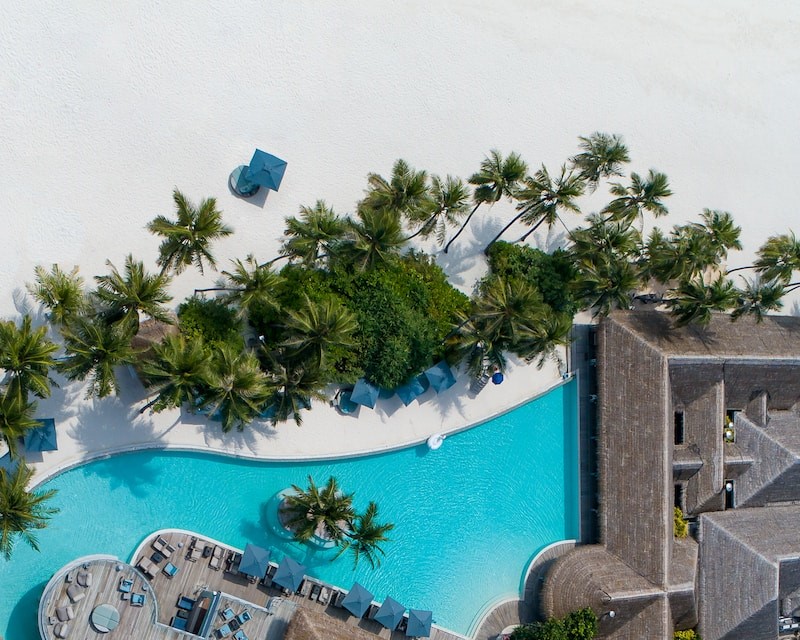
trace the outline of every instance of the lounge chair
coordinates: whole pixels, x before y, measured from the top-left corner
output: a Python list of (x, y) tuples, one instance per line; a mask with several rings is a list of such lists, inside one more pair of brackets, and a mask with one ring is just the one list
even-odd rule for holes
[(231, 635), (232, 631), (229, 625), (230, 624), (226, 624), (216, 630), (215, 634), (217, 638), (224, 638)]
[(268, 615), (273, 615), (278, 607), (283, 601), (283, 597), (271, 597), (267, 603), (266, 610)]
[(364, 617), (366, 619), (373, 619), (375, 615), (378, 611), (379, 610), (379, 606), (373, 603), (372, 605), (371, 603)]
[(78, 573), (76, 581), (78, 585), (88, 589), (92, 584), (92, 573), (85, 571), (83, 571)]
[(327, 587), (322, 587), (320, 592), (318, 596), (318, 601), (320, 604), (327, 605), (329, 601), (331, 592)]
[(234, 640), (249, 640), (248, 637), (243, 630), (239, 629), (234, 635)]
[(179, 570), (178, 567), (169, 562), (168, 562), (162, 571), (167, 577), (171, 579), (173, 577), (177, 574)]
[(186, 630), (187, 623), (187, 619), (177, 616), (176, 616), (171, 619), (170, 624), (171, 627), (180, 630)]
[(60, 639), (67, 638), (69, 634), (70, 628), (68, 624), (64, 623), (58, 623), (54, 628), (54, 633), (55, 637)]
[(128, 593), (132, 590), (134, 582), (130, 579), (124, 577), (124, 576), (120, 578), (118, 589), (119, 591), (124, 593)]
[(86, 594), (85, 591), (76, 585), (72, 584), (67, 590), (67, 594), (71, 602), (74, 604), (84, 599)]
[(65, 583), (70, 584), (73, 582), (74, 578), (73, 574), (70, 570), (65, 576)]
[(159, 535), (153, 543), (152, 542), (152, 547), (166, 558), (169, 558), (176, 549), (171, 545), (163, 538)]
[(308, 595), (311, 586), (311, 582), (307, 579), (303, 579), (296, 592), (296, 594), (305, 597)]
[(235, 619), (239, 624), (240, 627), (252, 619), (251, 614), (246, 610), (237, 615)]
[(215, 546), (213, 551), (212, 556), (209, 562), (209, 567), (213, 570), (220, 570), (223, 554), (223, 550), (220, 546)]
[(58, 622), (66, 622), (73, 619), (75, 616), (74, 610), (72, 606), (68, 606), (64, 607), (58, 607), (56, 610), (56, 617)]
[(195, 562), (202, 556), (204, 547), (204, 542), (195, 542), (192, 547), (191, 547), (187, 556), (187, 560)]
[(226, 622), (234, 618), (235, 616), (233, 609), (227, 606), (226, 608), (219, 612), (220, 617)]
[(315, 600), (321, 591), (322, 586), (318, 583), (314, 583), (312, 587), (311, 586), (310, 598), (311, 600)]
[(143, 556), (139, 561), (136, 566), (139, 569), (146, 575), (151, 578), (155, 578), (155, 570), (157, 570), (155, 565), (150, 558)]
[(181, 594), (178, 599), (176, 605), (180, 609), (186, 610), (188, 611), (192, 610), (194, 606), (196, 601)]
[(146, 601), (146, 595), (142, 593), (132, 593), (131, 596), (131, 606), (138, 607), (143, 607)]

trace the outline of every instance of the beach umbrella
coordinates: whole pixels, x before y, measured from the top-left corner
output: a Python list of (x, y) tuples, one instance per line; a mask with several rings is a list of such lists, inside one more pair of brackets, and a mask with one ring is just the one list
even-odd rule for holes
[(374, 407), (379, 395), (379, 391), (378, 387), (367, 382), (364, 378), (360, 378), (356, 383), (351, 393), (350, 400), (355, 403), (372, 409)]
[(504, 379), (504, 376), (502, 372), (496, 371), (498, 372), (493, 373), (491, 377), (491, 380), (493, 384), (498, 385), (502, 383)]
[(275, 191), (278, 191), (287, 166), (286, 162), (266, 152), (256, 149), (248, 168), (245, 177), (248, 182), (262, 186)]
[(420, 381), (418, 377), (412, 378), (412, 380), (396, 389), (396, 393), (403, 403), (403, 404), (407, 406), (416, 398), (425, 392), (426, 389)]
[(356, 582), (342, 601), (341, 605), (357, 617), (362, 617), (369, 607), (374, 597), (372, 593)]
[(296, 591), (299, 587), (304, 577), (306, 567), (298, 563), (289, 556), (284, 557), (277, 569), (272, 581), (291, 591)]
[(24, 440), (24, 445), (27, 451), (52, 451), (58, 449), (54, 419), (42, 419), (37, 421), (41, 426), (30, 429), (26, 434)]
[(263, 577), (266, 573), (269, 566), (270, 551), (259, 546), (248, 543), (245, 548), (239, 564), (239, 572), (252, 576), (259, 577)]
[(390, 597), (387, 597), (374, 617), (375, 620), (390, 630), (394, 630), (402, 619), (405, 612), (405, 607)]
[(432, 620), (432, 611), (410, 609), (406, 635), (412, 637), (429, 637), (430, 635)]
[(424, 373), (434, 390), (438, 393), (452, 387), (455, 383), (455, 379), (450, 368), (445, 361), (441, 361), (424, 372)]

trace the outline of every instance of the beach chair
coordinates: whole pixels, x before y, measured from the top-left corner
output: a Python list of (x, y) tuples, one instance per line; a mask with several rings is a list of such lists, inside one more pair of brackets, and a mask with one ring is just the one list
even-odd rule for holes
[(166, 558), (170, 557), (175, 548), (168, 543), (165, 539), (160, 536), (159, 535), (153, 543), (152, 542), (152, 547)]
[(322, 587), (318, 596), (318, 602), (323, 605), (327, 605), (329, 601), (331, 592), (329, 588), (325, 587)]
[(274, 615), (279, 606), (283, 601), (283, 597), (271, 597), (267, 603), (266, 610), (268, 615)]
[(142, 556), (136, 566), (136, 568), (140, 569), (145, 575), (151, 578), (151, 579), (155, 577), (155, 571), (158, 569), (151, 559), (145, 556)]
[(236, 620), (239, 624), (240, 627), (252, 619), (251, 615), (248, 610), (244, 610), (243, 612), (236, 616)]
[(231, 635), (232, 631), (229, 624), (225, 624), (214, 632), (217, 638), (226, 638), (227, 636)]
[(162, 571), (167, 577), (171, 579), (173, 577), (177, 574), (179, 570), (178, 567), (169, 562), (168, 562)]
[(67, 594), (70, 601), (74, 604), (84, 599), (86, 594), (85, 591), (76, 585), (72, 584), (67, 590)]
[(90, 587), (92, 584), (92, 574), (86, 571), (82, 571), (78, 573), (76, 581), (79, 586), (86, 588)]
[(58, 623), (54, 628), (54, 634), (56, 638), (62, 639), (67, 638), (70, 630), (69, 624), (65, 623)]
[(303, 579), (301, 583), (296, 592), (299, 595), (303, 597), (307, 597), (311, 586), (311, 581), (307, 579)]
[(311, 596), (309, 596), (311, 600), (316, 600), (318, 596), (321, 591), (322, 586), (318, 583), (314, 583), (311, 588), (310, 595)]
[(177, 601), (176, 606), (180, 609), (186, 610), (188, 611), (192, 610), (194, 606), (196, 601), (194, 599), (186, 597), (185, 595), (180, 595)]
[(379, 611), (379, 606), (373, 603), (371, 603), (364, 617), (366, 619), (374, 619), (375, 614)]
[(213, 570), (218, 570), (221, 568), (221, 564), (223, 555), (223, 550), (220, 546), (215, 546), (213, 551), (212, 556), (209, 562), (209, 567)]
[(223, 621), (226, 622), (234, 618), (235, 614), (231, 607), (227, 607), (220, 611), (219, 614)]
[(171, 619), (170, 624), (171, 627), (182, 631), (186, 629), (188, 619), (176, 616)]
[(131, 606), (138, 607), (143, 607), (146, 601), (146, 595), (142, 593), (133, 593), (131, 596)]
[(239, 629), (233, 636), (234, 640), (249, 640), (248, 637), (243, 630)]
[(68, 606), (64, 607), (58, 607), (55, 612), (56, 616), (58, 622), (66, 622), (73, 619), (75, 617), (74, 610), (72, 606)]
[(133, 587), (134, 582), (130, 579), (126, 578), (124, 576), (120, 578), (118, 590), (123, 593), (130, 593)]

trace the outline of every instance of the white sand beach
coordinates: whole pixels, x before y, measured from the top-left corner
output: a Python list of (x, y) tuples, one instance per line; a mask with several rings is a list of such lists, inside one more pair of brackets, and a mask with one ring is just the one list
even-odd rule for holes
[[(172, 214), (171, 190), (176, 187), (195, 200), (214, 195), (236, 234), (215, 246), (220, 268), (253, 252), (261, 261), (277, 255), (284, 217), (321, 198), (348, 214), (362, 194), (367, 172), (388, 173), (399, 156), (433, 173), (469, 176), (490, 149), (520, 152), (530, 165), (555, 169), (576, 151), (577, 137), (598, 130), (623, 134), (633, 156), (632, 171), (666, 171), (673, 191), (666, 227), (696, 217), (704, 207), (729, 210), (743, 229), (744, 251), (734, 257), (730, 266), (747, 265), (766, 236), (799, 227), (795, 201), (800, 93), (800, 4), (784, 0), (764, 6), (744, 1), (597, 4), (588, 0), (502, 1), (491, 6), (473, 0), (334, 2), (283, 0), (229, 4), (64, 2), (41, 0), (5, 11), (0, 33), (0, 186), (5, 224), (0, 243), (0, 317), (12, 318), (32, 308), (24, 289), (37, 264), (79, 265), (85, 278), (106, 272), (105, 259), (121, 266), (128, 252), (154, 266), (158, 241), (143, 228), (156, 214)], [(394, 405), (347, 419), (326, 406), (314, 406), (300, 429), (288, 423), (274, 431), (259, 426), (225, 437), (200, 419), (180, 420), (179, 414), (137, 415), (142, 390), (128, 379), (122, 398), (86, 402), (78, 385), (66, 385), (39, 406), (39, 414), (57, 418), (60, 449), (34, 462), (39, 477), (88, 455), (156, 441), (161, 446), (210, 447), (258, 457), (330, 456), (399, 445), (482, 420), (545, 389), (559, 379), (554, 365), (543, 368), (513, 366), (504, 385), (484, 390), (478, 402), (465, 396), (465, 379), (445, 395), (402, 410)], [(505, 202), (480, 211), (451, 253), (437, 258), (457, 286), (468, 292), (485, 267), (480, 249), (514, 212)], [(256, 146), (289, 162), (281, 191), (247, 201), (235, 197), (226, 186), (230, 171), (249, 160)], [(180, 275), (172, 284), (176, 304), (196, 287), (212, 285), (218, 273)], [(583, 209), (602, 206), (602, 188)], [(796, 297), (785, 311), (800, 314)], [(536, 241), (549, 246), (559, 238), (538, 237)], [(512, 228), (507, 239), (517, 239), (523, 230)]]

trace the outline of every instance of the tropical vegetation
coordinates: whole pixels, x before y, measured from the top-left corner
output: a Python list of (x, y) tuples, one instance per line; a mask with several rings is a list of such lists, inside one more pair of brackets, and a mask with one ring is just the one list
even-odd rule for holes
[(36, 532), (46, 527), (51, 517), (59, 510), (46, 504), (55, 494), (57, 490), (30, 491), (28, 487), (34, 471), (20, 462), (12, 472), (0, 467), (0, 554), (8, 561), (17, 542), (21, 541), (35, 550), (39, 550)]
[(598, 629), (598, 619), (592, 608), (585, 608), (569, 613), (563, 618), (551, 618), (545, 621), (540, 621), (519, 626), (511, 634), (511, 640), (590, 640), (596, 637)]

